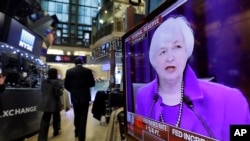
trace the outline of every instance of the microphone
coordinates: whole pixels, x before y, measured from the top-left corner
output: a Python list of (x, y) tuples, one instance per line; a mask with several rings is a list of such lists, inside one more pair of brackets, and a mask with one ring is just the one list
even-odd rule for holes
[(207, 132), (211, 138), (214, 138), (214, 135), (211, 130), (208, 126), (204, 119), (203, 119), (199, 113), (197, 113), (194, 107), (193, 103), (188, 96), (184, 96), (183, 98), (183, 102), (192, 110), (201, 122)]
[(153, 100), (153, 102), (150, 108), (149, 118), (151, 118), (153, 109), (154, 106), (159, 97), (158, 95), (154, 95)]

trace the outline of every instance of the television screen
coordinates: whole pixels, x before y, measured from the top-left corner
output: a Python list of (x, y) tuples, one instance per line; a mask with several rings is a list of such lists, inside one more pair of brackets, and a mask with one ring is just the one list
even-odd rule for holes
[(28, 53), (29, 53), (38, 57), (41, 55), (41, 50), (43, 41), (42, 37), (37, 34), (26, 27), (14, 19), (11, 20), (10, 28), (8, 36), (7, 43), (11, 45), (16, 48)]
[(80, 58), (83, 62), (83, 64), (86, 64), (87, 63), (86, 56), (81, 56), (65, 55), (55, 55), (47, 54), (46, 57), (46, 62), (61, 63), (74, 63), (76, 58)]
[[(161, 25), (171, 17), (177, 17), (181, 15), (185, 17), (191, 28), (194, 36), (194, 43), (192, 54), (187, 60), (188, 68), (190, 67), (198, 78), (198, 80), (203, 82), (211, 81), (220, 85), (235, 88), (241, 92), (249, 104), (250, 98), (250, 67), (250, 40), (247, 38), (250, 37), (250, 28), (248, 24), (250, 21), (249, 11), (250, 3), (245, 1), (197, 1), (175, 0), (166, 1), (146, 17), (137, 25), (128, 31), (122, 38), (123, 47), (124, 81), (124, 89), (126, 96), (126, 104), (125, 108), (126, 118), (126, 135), (133, 140), (142, 140), (146, 141), (153, 140), (183, 140), (189, 138), (192, 133), (198, 139), (210, 140), (214, 140), (213, 138), (220, 140), (226, 140), (230, 137), (225, 135), (229, 132), (221, 133), (216, 132), (211, 135), (210, 130), (215, 131), (214, 126), (218, 126), (211, 122), (205, 123), (197, 122), (197, 129), (200, 125), (201, 131), (187, 127), (187, 118), (177, 113), (171, 113), (171, 117), (176, 116), (172, 121), (165, 116), (165, 120), (170, 120), (168, 124), (161, 119), (162, 111), (158, 113), (154, 108), (157, 106), (163, 107), (165, 105), (157, 105), (159, 97), (154, 97), (144, 106), (149, 108), (144, 111), (142, 107), (136, 107), (138, 100), (147, 101), (146, 96), (141, 99), (137, 100), (138, 89), (148, 87), (155, 83), (158, 85), (158, 74), (155, 68), (161, 65), (156, 63), (153, 68), (150, 61), (150, 48), (152, 39), (157, 29)], [(169, 74), (174, 71), (175, 67), (171, 66), (166, 68)], [(199, 111), (202, 118), (206, 117), (209, 112)], [(186, 97), (184, 97), (184, 107), (189, 106)], [(180, 125), (176, 128), (175, 124), (179, 119), (176, 118), (180, 116)], [(151, 92), (158, 92), (159, 86), (155, 86)], [(163, 50), (162, 53), (171, 54), (169, 50)], [(161, 31), (172, 32), (175, 28)], [(217, 116), (223, 120), (223, 116)], [(183, 131), (192, 132), (187, 134)], [(176, 50), (180, 48), (177, 44)], [(159, 47), (166, 45), (159, 44)], [(234, 10), (229, 11), (230, 7)], [(140, 113), (149, 113), (142, 115)], [(229, 125), (226, 131), (229, 131)], [(189, 137), (183, 137), (188, 134)], [(184, 91), (184, 95), (188, 93)], [(186, 111), (183, 108), (183, 113)], [(174, 59), (170, 57), (169, 60)], [(151, 93), (147, 91), (144, 93)], [(137, 109), (141, 110), (139, 113)]]
[(104, 71), (110, 71), (110, 63), (103, 63), (105, 64), (101, 64), (101, 70)]

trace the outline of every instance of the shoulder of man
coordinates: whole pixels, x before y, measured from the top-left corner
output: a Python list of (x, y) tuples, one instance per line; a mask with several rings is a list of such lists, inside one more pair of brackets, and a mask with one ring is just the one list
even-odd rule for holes
[(42, 83), (51, 83), (53, 82), (49, 79), (44, 79), (43, 78)]
[(60, 84), (58, 85), (62, 84), (63, 80), (57, 79), (51, 79), (50, 81), (54, 84)]
[(0, 92), (3, 92), (5, 89), (5, 84), (1, 84), (0, 87)]
[(88, 71), (93, 71), (91, 69), (84, 67), (83, 68)]
[(67, 72), (72, 71), (77, 68), (75, 67), (71, 68), (70, 67), (67, 71)]

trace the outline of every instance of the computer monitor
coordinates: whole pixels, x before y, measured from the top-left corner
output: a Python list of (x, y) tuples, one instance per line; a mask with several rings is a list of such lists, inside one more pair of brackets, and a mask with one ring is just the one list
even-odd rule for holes
[[(250, 73), (249, 64), (250, 60), (249, 56), (250, 50), (249, 46), (250, 42), (247, 38), (249, 34), (246, 29), (249, 29), (247, 17), (247, 8), (242, 10), (240, 7), (245, 7), (250, 6), (242, 1), (236, 1), (232, 3), (215, 1), (211, 2), (205, 1), (169, 0), (166, 1), (131, 29), (122, 37), (123, 49), (123, 76), (124, 82), (123, 89), (126, 96), (125, 108), (126, 133), (127, 137), (131, 140), (142, 140), (146, 141), (151, 139), (153, 140), (157, 138), (148, 137), (148, 134), (143, 131), (147, 131), (144, 122), (143, 122), (146, 118), (136, 115), (135, 107), (136, 103), (136, 93), (138, 88), (152, 81), (156, 77), (156, 73), (149, 61), (149, 50), (152, 36), (157, 27), (167, 19), (171, 15), (181, 15), (185, 16), (192, 27), (194, 31), (195, 41), (194, 50), (192, 55), (188, 60), (190, 65), (194, 70), (198, 77), (207, 81), (212, 81), (240, 89), (246, 96), (249, 102), (250, 80), (245, 78), (250, 78)], [(223, 7), (233, 7), (234, 11), (229, 12), (229, 10), (224, 9), (223, 11), (218, 13), (218, 9), (223, 9)], [(137, 125), (137, 129), (133, 128)]]

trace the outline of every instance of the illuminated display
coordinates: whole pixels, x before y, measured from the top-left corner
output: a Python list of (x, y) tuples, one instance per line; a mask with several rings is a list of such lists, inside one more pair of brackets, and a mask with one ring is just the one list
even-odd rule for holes
[(26, 30), (22, 29), (21, 36), (19, 42), (19, 46), (24, 48), (30, 51), (33, 51), (33, 47), (35, 39), (35, 36), (34, 36), (28, 32)]
[(115, 39), (111, 41), (101, 45), (102, 46), (97, 47), (92, 50), (92, 54), (95, 59), (101, 57), (108, 55), (112, 49), (113, 50), (117, 51), (121, 50), (122, 46), (121, 42), (121, 38), (116, 38), (118, 39)]
[(55, 58), (55, 61), (62, 62), (63, 61), (67, 61), (65, 62), (70, 61), (71, 61), (70, 56), (61, 56), (57, 55)]
[[(238, 9), (230, 13), (223, 11), (221, 15), (216, 10), (233, 5), (233, 7), (249, 5), (238, 1), (232, 3), (222, 2), (223, 3), (215, 2), (211, 5), (205, 2), (198, 4), (193, 1), (179, 0), (171, 0), (163, 2), (160, 6), (122, 36), (123, 66), (123, 88), (126, 100), (125, 105), (126, 136), (132, 139), (141, 141), (164, 140), (172, 141), (193, 140), (205, 141), (212, 140), (218, 140), (229, 141), (230, 136), (229, 127), (234, 123), (245, 125), (249, 125), (250, 121), (249, 112), (250, 95), (249, 80), (247, 76), (250, 76), (249, 66), (250, 40), (247, 40), (249, 28), (248, 24), (249, 20), (239, 20), (242, 19), (248, 19), (247, 12)], [(239, 104), (234, 103), (237, 99), (243, 99)], [(179, 87), (178, 91), (172, 91), (175, 86)], [(198, 15), (200, 5), (206, 10), (201, 10)], [(172, 98), (173, 95), (179, 97)], [(171, 103), (175, 99), (176, 103)], [(223, 100), (223, 104), (219, 103)]]
[[(74, 61), (77, 56), (62, 55), (46, 55), (46, 60), (47, 62), (51, 62), (66, 63), (74, 63)], [(86, 56), (79, 56), (82, 57), (84, 63), (85, 61), (86, 63)]]
[(41, 55), (42, 44), (43, 42), (43, 38), (20, 23), (14, 19), (11, 19), (10, 28), (8, 33), (8, 37), (6, 43), (7, 43), (15, 48), (31, 54), (38, 57), (39, 56)]

